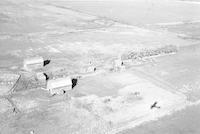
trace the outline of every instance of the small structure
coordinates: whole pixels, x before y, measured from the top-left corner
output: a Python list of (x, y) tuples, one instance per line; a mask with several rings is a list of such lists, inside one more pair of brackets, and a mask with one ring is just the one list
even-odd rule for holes
[(125, 70), (125, 67), (123, 61), (120, 59), (115, 59), (117, 60), (114, 60), (113, 64), (113, 68), (116, 72), (117, 71)]
[(96, 71), (96, 67), (92, 66), (90, 66), (86, 69), (86, 73), (92, 73)]
[(46, 85), (46, 81), (47, 79), (45, 75), (46, 74), (42, 72), (38, 72), (37, 74), (36, 72), (36, 79), (39, 85), (44, 85), (42, 86)]
[(46, 77), (43, 72), (38, 72), (37, 74), (36, 72), (36, 77), (38, 81), (45, 81), (46, 79)]
[(49, 90), (49, 91), (52, 95), (57, 94), (62, 94), (69, 90), (72, 90), (72, 81), (70, 77), (66, 77), (64, 78), (60, 78), (49, 80), (47, 82), (47, 90)]
[(94, 73), (97, 69), (92, 61), (89, 61), (89, 63), (85, 65), (83, 71), (82, 69), (82, 73)]
[(44, 59), (41, 57), (34, 57), (32, 58), (28, 58), (24, 60), (23, 65), (25, 70), (28, 71), (33, 71), (39, 69), (41, 69), (44, 65)]

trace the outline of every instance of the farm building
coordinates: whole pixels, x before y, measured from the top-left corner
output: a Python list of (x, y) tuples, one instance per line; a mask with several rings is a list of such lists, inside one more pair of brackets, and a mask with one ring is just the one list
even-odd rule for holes
[(41, 57), (32, 57), (34, 58), (29, 58), (25, 59), (23, 63), (24, 65), (24, 69), (28, 71), (33, 71), (39, 69), (41, 69), (43, 67), (44, 63), (44, 59)]
[(35, 75), (37, 81), (39, 85), (46, 85), (47, 76), (46, 78), (45, 73), (41, 72), (36, 73), (36, 77)]
[(55, 94), (63, 94), (65, 91), (72, 90), (72, 81), (70, 77), (66, 77), (64, 78), (60, 78), (49, 80), (47, 82), (47, 90), (49, 90), (52, 95)]
[(92, 73), (96, 71), (96, 67), (92, 66), (90, 66), (86, 69), (86, 73)]
[(120, 59), (116, 59), (115, 61), (114, 59), (113, 65), (113, 69), (116, 71), (120, 71), (125, 69), (125, 67), (123, 61)]
[(43, 72), (38, 72), (37, 74), (36, 72), (36, 77), (38, 81), (45, 81), (46, 79), (46, 77)]

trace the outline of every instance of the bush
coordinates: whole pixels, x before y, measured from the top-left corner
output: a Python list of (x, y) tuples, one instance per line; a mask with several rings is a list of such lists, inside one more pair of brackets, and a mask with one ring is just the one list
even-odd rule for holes
[(123, 55), (123, 57), (128, 57), (124, 59), (140, 59), (146, 57), (154, 56), (164, 54), (168, 54), (177, 52), (177, 47), (172, 45), (168, 45), (170, 46), (167, 46), (155, 49), (146, 49), (142, 50), (139, 52), (134, 52), (136, 51), (131, 52), (126, 56)]

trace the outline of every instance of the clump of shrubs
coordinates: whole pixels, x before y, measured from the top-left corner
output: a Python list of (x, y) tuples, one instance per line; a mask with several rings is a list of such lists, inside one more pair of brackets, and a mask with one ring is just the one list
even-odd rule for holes
[(160, 55), (165, 54), (176, 53), (177, 51), (177, 47), (172, 45), (169, 45), (167, 46), (155, 49), (144, 49), (140, 51), (134, 51), (130, 52), (126, 57), (125, 55), (126, 59), (139, 59), (147, 57)]

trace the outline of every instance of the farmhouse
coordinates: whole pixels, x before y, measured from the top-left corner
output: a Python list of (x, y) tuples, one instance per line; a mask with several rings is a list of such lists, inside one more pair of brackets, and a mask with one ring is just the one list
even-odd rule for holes
[(47, 82), (47, 90), (49, 90), (49, 91), (52, 95), (55, 94), (62, 94), (66, 92), (64, 91), (72, 90), (72, 81), (70, 77), (66, 77), (64, 78), (60, 78), (49, 80)]
[(34, 58), (29, 58), (25, 59), (23, 63), (24, 65), (24, 69), (28, 71), (33, 71), (39, 69), (41, 69), (43, 67), (44, 63), (44, 59), (41, 57), (32, 57)]

